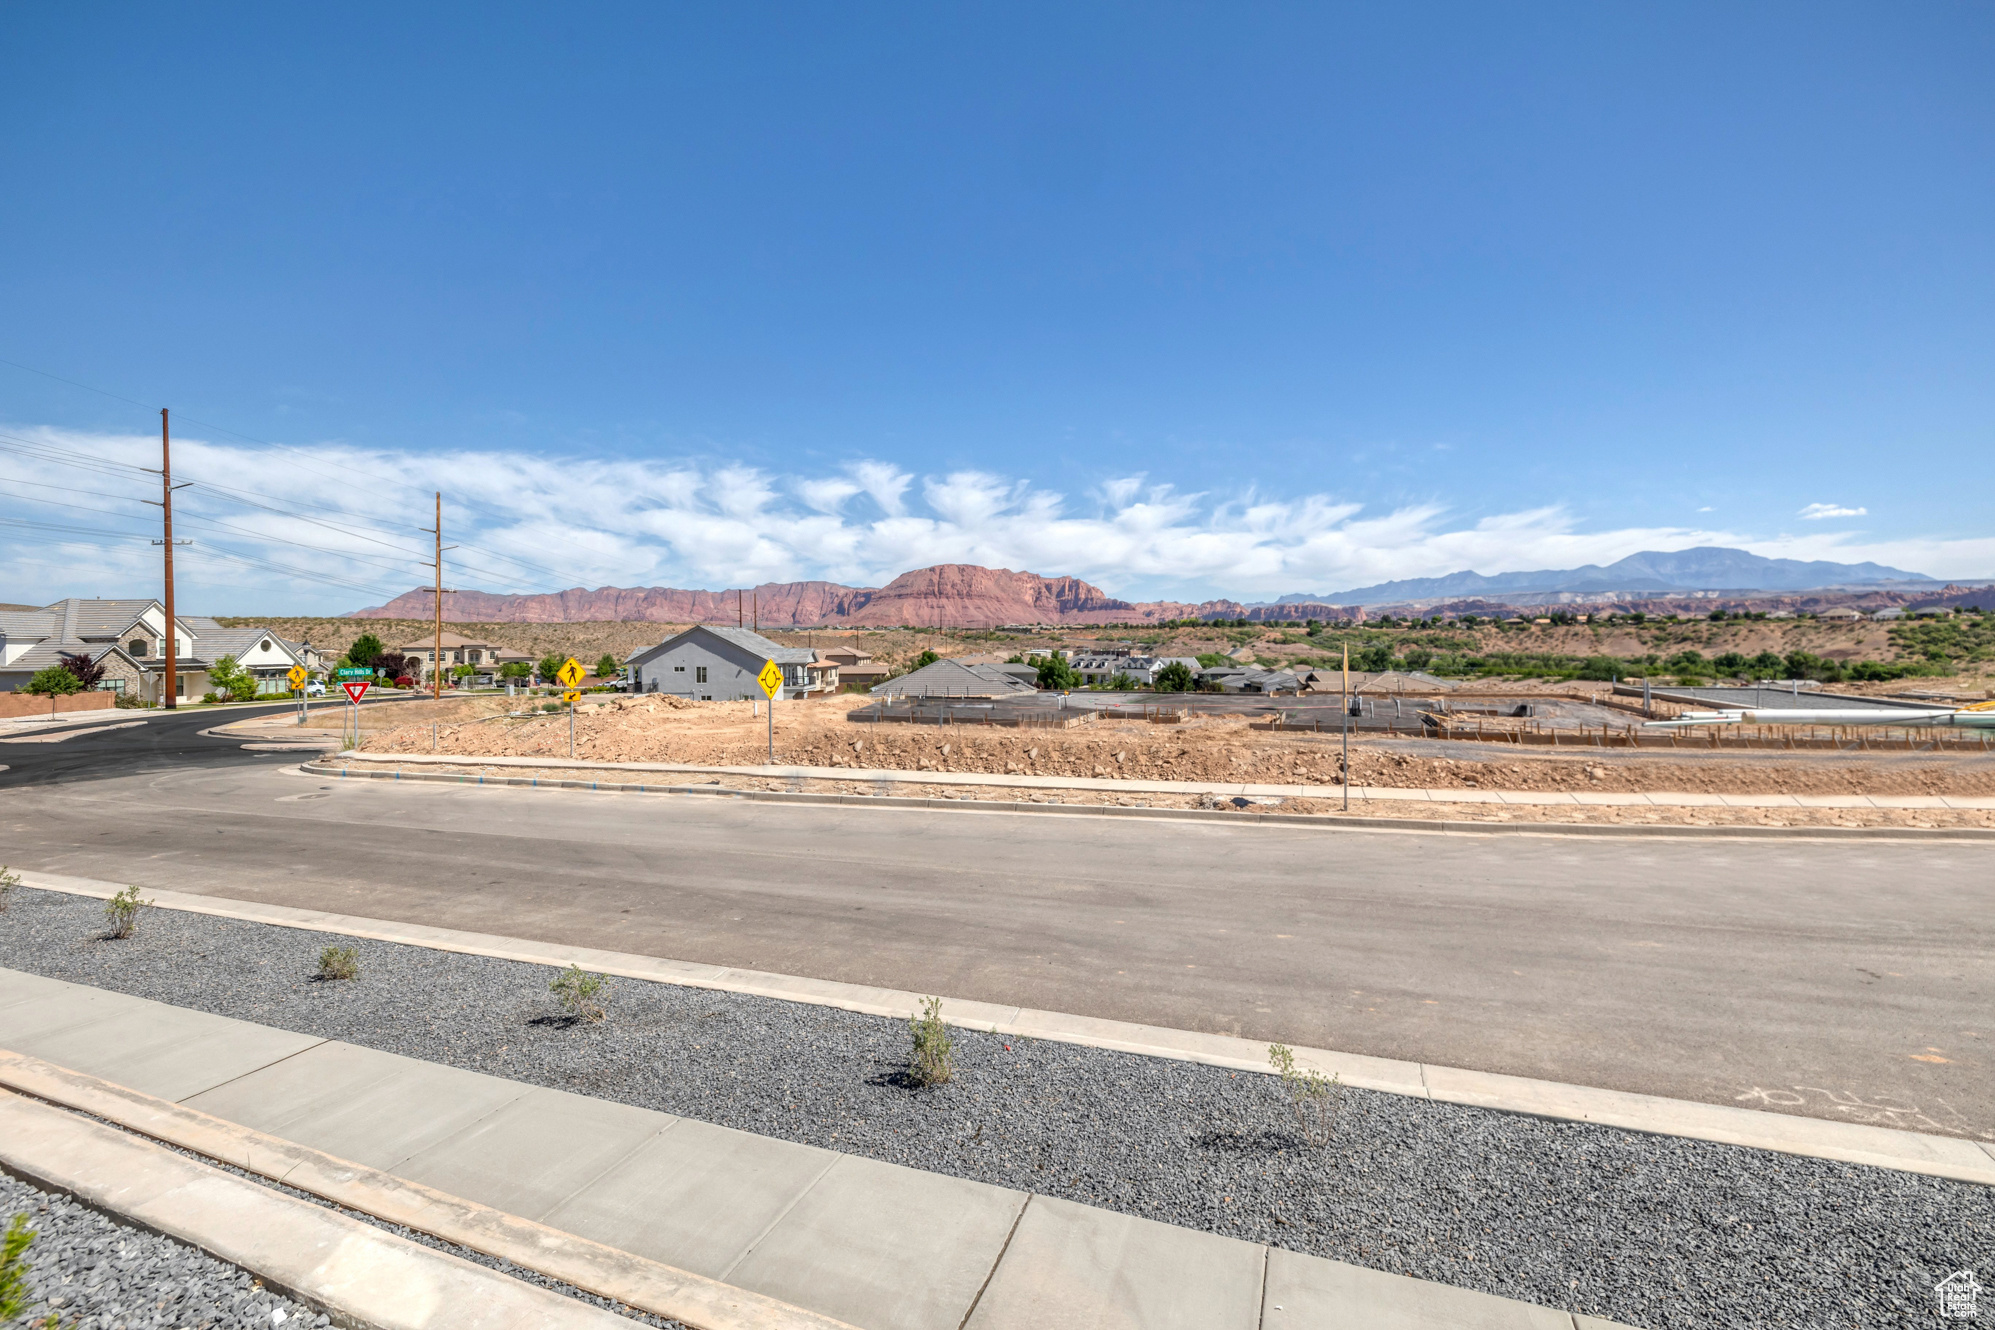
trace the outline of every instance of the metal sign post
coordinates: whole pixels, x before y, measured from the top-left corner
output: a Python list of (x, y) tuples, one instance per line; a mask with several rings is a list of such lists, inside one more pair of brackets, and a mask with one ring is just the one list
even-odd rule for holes
[(584, 670), (577, 660), (570, 656), (556, 672), (556, 679), (565, 686), (564, 700), (568, 703), (570, 723), (570, 759), (575, 757), (575, 704), (580, 695), (577, 686), (584, 675)]
[(768, 763), (773, 766), (773, 701), (782, 684), (783, 676), (781, 669), (772, 661), (767, 661), (756, 677), (756, 681), (771, 704), (768, 709), (769, 714), (768, 727)]
[(1349, 762), (1349, 734), (1352, 703), (1349, 685), (1349, 653), (1347, 642), (1343, 647), (1343, 681), (1344, 685), (1342, 739), (1343, 811), (1349, 812), (1349, 794), (1352, 775)]

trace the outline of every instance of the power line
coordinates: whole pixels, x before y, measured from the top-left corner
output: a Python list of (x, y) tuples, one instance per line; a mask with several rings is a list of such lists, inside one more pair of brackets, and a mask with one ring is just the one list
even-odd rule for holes
[[(339, 471), (326, 471), (292, 459), (284, 459), (301, 470), (352, 488), (364, 489), (352, 478), (357, 475), (412, 491), (416, 488), (413, 482), (347, 467)], [(558, 578), (548, 576), (551, 570), (546, 566), (476, 543), (460, 542), (462, 548), (474, 550), (489, 557), (514, 565), (541, 581), (551, 590), (559, 591)], [(145, 404), (120, 394), (1, 357), (0, 363), (14, 368), (134, 406), (150, 410)], [(300, 447), (252, 436), (183, 414), (179, 418), (184, 422), (262, 447), (311, 456), (309, 451)], [(461, 506), (499, 520), (511, 520), (511, 516), (471, 500), (459, 498), (452, 501)], [(235, 496), (249, 495), (279, 503), (286, 501), (252, 491), (234, 491), (229, 487), (216, 485), (211, 482), (196, 482), (200, 487)], [(467, 570), (504, 580), (512, 580), (506, 575), (496, 570), (467, 564), (460, 560), (460, 565)], [(593, 556), (597, 553), (573, 540), (556, 535), (552, 539)], [(303, 506), (347, 516), (346, 510), (300, 500)], [(281, 515), (309, 521), (314, 520), (293, 512), (271, 509)], [(62, 462), (68, 460), (45, 453), (37, 454), (44, 460)], [(345, 533), (386, 545), (387, 542), (349, 531)], [(140, 471), (144, 468), (131, 467), (128, 469)], [(12, 438), (16, 436), (0, 435), (0, 438)], [(388, 526), (401, 525), (393, 523), (383, 523)], [(84, 469), (103, 469), (97, 466)], [(72, 461), (71, 465), (83, 465)]]

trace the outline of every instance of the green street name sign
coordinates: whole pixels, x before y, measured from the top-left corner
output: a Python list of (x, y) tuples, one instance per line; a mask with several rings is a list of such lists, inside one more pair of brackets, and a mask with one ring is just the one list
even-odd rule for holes
[(375, 676), (373, 669), (358, 667), (340, 667), (334, 671), (335, 677), (340, 680), (351, 679), (371, 679)]

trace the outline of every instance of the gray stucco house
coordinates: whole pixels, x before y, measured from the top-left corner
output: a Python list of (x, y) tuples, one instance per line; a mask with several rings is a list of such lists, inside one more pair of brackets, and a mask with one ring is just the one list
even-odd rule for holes
[(696, 700), (760, 699), (764, 696), (756, 678), (766, 661), (774, 661), (784, 672), (783, 698), (803, 697), (813, 686), (812, 666), (817, 654), (809, 648), (785, 648), (748, 629), (697, 625), (631, 657), (624, 663), (631, 692), (664, 693)]

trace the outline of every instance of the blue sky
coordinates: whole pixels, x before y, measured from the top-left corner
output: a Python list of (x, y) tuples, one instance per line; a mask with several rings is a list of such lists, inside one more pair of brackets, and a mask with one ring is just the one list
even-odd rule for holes
[[(885, 6), (45, 7), (15, 12), (1, 56), (0, 358), (117, 394), (130, 403), (0, 364), (0, 515), (45, 527), (0, 526), (9, 601), (148, 590), (137, 481), (162, 404), (184, 417), (195, 533), (188, 601), (215, 612), (346, 610), (414, 584), (425, 489), (446, 491), (446, 520), (490, 557), (451, 581), (496, 590), (663, 583), (712, 587), (811, 576), (865, 582), (945, 558), (1079, 575), (1130, 596), (1274, 595), (1418, 575), (1605, 562), (1635, 550), (1720, 542), (1793, 557), (1871, 558), (1944, 576), (1995, 576), (1995, 532), (1984, 490), (1995, 409), (1995, 9), (1931, 6)], [(309, 530), (220, 490), (325, 521)]]

